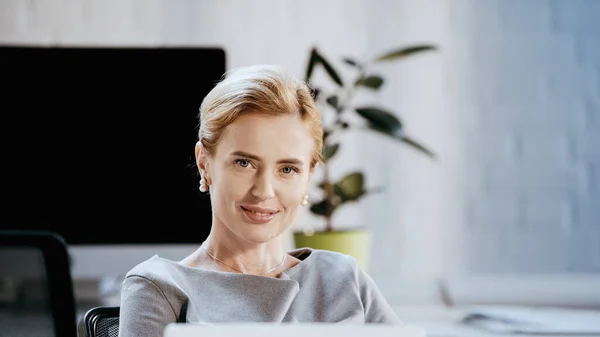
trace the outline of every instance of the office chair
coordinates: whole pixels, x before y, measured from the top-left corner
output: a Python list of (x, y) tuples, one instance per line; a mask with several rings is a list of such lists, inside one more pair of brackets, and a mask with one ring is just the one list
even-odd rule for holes
[(67, 246), (62, 237), (52, 232), (40, 231), (0, 230), (0, 335), (25, 337), (32, 336), (67, 337), (77, 337), (77, 317), (75, 296), (73, 286)]
[(100, 306), (89, 309), (83, 316), (81, 323), (83, 325), (84, 337), (118, 337), (120, 307), (116, 306)]

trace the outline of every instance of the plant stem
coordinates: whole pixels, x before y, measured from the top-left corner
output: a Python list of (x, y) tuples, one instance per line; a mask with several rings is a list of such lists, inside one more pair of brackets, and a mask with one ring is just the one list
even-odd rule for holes
[[(330, 172), (328, 163), (326, 162), (324, 166), (324, 174), (323, 181), (325, 188), (325, 200), (329, 201), (328, 207), (332, 208), (327, 210), (325, 216), (326, 221), (325, 228), (325, 232), (333, 232), (333, 216), (334, 186), (330, 179)], [(342, 112), (338, 112), (335, 120), (331, 129), (327, 132), (327, 136), (325, 138), (325, 143), (329, 143), (329, 137), (339, 128), (342, 123), (341, 114), (342, 116), (344, 110), (348, 109), (354, 95), (356, 86), (352, 84), (346, 91), (345, 96), (339, 95), (343, 102), (340, 102), (343, 110)], [(363, 77), (366, 69), (362, 68), (356, 79)]]
[[(341, 117), (344, 112), (349, 109), (355, 93), (356, 85), (353, 84), (346, 88), (342, 88), (341, 92), (338, 97), (342, 100), (339, 103), (343, 110), (337, 112), (333, 124), (329, 130), (325, 129), (324, 142), (324, 146), (329, 144), (331, 135), (342, 125), (343, 121)], [(334, 184), (331, 182), (329, 165), (328, 165), (327, 160), (324, 164), (324, 172), (323, 181), (325, 194), (325, 198), (328, 202), (327, 208), (325, 214), (325, 232), (332, 232), (333, 230), (334, 193)], [(354, 83), (366, 74), (366, 65), (362, 65)]]
[[(330, 176), (329, 167), (328, 163), (325, 163), (324, 168), (324, 176), (323, 180), (325, 189), (325, 197), (330, 203), (332, 206), (333, 193), (334, 193), (333, 189), (333, 185), (330, 181)], [(333, 231), (332, 210), (328, 209), (325, 215), (326, 222), (325, 227), (325, 232), (329, 232)]]

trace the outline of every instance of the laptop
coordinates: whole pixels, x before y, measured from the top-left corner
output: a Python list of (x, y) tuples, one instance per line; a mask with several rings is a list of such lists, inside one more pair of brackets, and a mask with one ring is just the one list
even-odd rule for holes
[(422, 327), (409, 325), (369, 324), (362, 325), (350, 324), (308, 323), (309, 324), (293, 323), (273, 324), (263, 323), (248, 323), (213, 325), (186, 323), (170, 323), (164, 330), (163, 337), (283, 337), (362, 337), (369, 337), (373, 336), (382, 337), (427, 337), (426, 331)]

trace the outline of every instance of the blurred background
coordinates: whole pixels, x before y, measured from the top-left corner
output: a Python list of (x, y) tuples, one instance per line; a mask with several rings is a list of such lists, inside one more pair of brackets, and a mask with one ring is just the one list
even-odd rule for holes
[[(337, 229), (367, 227), (372, 233), (368, 270), (392, 305), (413, 307), (466, 302), (539, 304), (543, 302), (600, 308), (600, 119), (600, 0), (451, 0), (414, 0), (196, 1), (72, 0), (36, 1), (3, 0), (0, 4), (0, 43), (4, 45), (122, 47), (215, 47), (224, 49), (227, 69), (259, 63), (279, 64), (303, 78), (314, 46), (334, 64), (343, 80), (350, 80), (353, 69), (343, 58), (368, 59), (404, 46), (435, 45), (437, 49), (392, 62), (377, 63), (370, 70), (386, 79), (378, 90), (356, 95), (357, 104), (386, 106), (403, 124), (403, 131), (435, 152), (435, 160), (377, 133), (349, 130), (339, 137), (341, 144), (328, 172), (336, 180), (354, 169), (364, 173), (365, 185), (385, 188), (339, 208), (332, 219)], [(83, 280), (103, 274), (98, 268), (108, 259), (112, 269), (104, 273), (113, 278), (112, 288), (131, 265), (165, 249), (166, 245), (127, 246), (125, 256), (114, 247), (76, 245), (70, 248), (82, 257), (75, 274)], [(323, 226), (323, 219), (305, 208), (293, 226), (295, 230)], [(175, 224), (135, 223), (136, 232), (164, 230)], [(173, 245), (163, 255), (176, 257), (192, 248)], [(327, 73), (321, 68), (315, 70), (314, 81), (326, 81)], [(116, 267), (117, 256), (131, 257), (124, 265)], [(40, 171), (35, 180), (52, 179)], [(310, 196), (317, 196), (320, 190), (316, 186)], [(193, 143), (188, 146), (192, 156)]]

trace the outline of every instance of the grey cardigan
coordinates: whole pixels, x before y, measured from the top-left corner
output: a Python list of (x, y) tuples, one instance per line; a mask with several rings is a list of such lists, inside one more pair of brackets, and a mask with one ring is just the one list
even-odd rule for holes
[(165, 326), (172, 322), (186, 322), (208, 324), (216, 324), (234, 322), (316, 322), (383, 323), (402, 324), (370, 276), (359, 268), (354, 258), (340, 253), (302, 248), (288, 253), (302, 261), (282, 274), (279, 278), (195, 269), (155, 255), (129, 271), (121, 286), (119, 337), (137, 336), (161, 337)]

